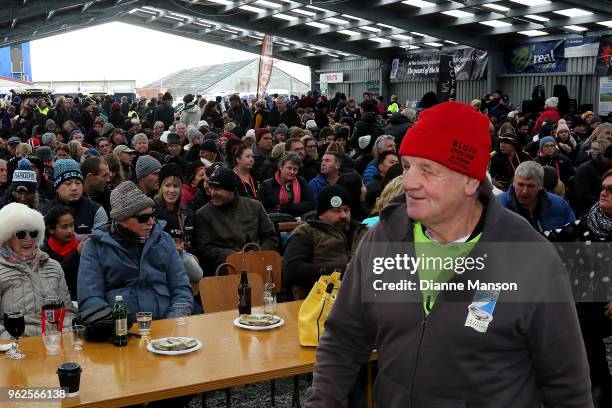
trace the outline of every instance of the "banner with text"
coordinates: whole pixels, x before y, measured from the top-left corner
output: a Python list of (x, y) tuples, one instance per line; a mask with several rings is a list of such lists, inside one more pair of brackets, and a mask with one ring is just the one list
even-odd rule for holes
[(259, 67), (258, 83), (257, 98), (262, 98), (269, 84), (271, 78), (273, 67), (273, 36), (266, 34), (263, 39), (262, 44), (260, 56)]
[(440, 58), (440, 53), (421, 53), (419, 54), (409, 54), (403, 58), (397, 58), (392, 61), (391, 73), (390, 78), (391, 82), (432, 81), (436, 80), (439, 74)]
[[(430, 81), (438, 81), (441, 69), (441, 54), (437, 52), (428, 53), (408, 54), (404, 57), (393, 59), (392, 62), (390, 78), (391, 82), (407, 82)], [(455, 80), (480, 80), (485, 78), (487, 69), (488, 57), (487, 51), (471, 48), (466, 48), (451, 52), (444, 53), (451, 57), (453, 61)]]
[(473, 48), (463, 48), (465, 49), (458, 50), (453, 53), (453, 61), (455, 76), (455, 80), (480, 80), (485, 78), (486, 76), (488, 57), (487, 51)]
[(453, 55), (445, 54), (441, 54), (440, 59), (440, 65), (439, 76), (437, 84), (437, 95), (440, 102), (443, 102), (456, 99), (456, 81)]
[(565, 72), (566, 68), (566, 60), (564, 55), (565, 47), (565, 40), (554, 40), (556, 41), (532, 42), (523, 44), (506, 49), (504, 53), (504, 63), (509, 74), (540, 73)]

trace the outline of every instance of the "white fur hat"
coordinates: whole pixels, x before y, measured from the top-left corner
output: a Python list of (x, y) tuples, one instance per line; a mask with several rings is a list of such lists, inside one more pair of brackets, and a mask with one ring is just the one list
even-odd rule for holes
[(551, 97), (547, 99), (546, 98), (545, 105), (547, 107), (557, 108), (559, 100), (557, 97)]
[(23, 204), (17, 203), (11, 203), (0, 209), (0, 224), (3, 228), (0, 228), (0, 245), (6, 244), (15, 233), (23, 230), (32, 231), (37, 231), (38, 235), (34, 241), (36, 245), (40, 245), (44, 239), (45, 225), (43, 216), (38, 211), (34, 210)]

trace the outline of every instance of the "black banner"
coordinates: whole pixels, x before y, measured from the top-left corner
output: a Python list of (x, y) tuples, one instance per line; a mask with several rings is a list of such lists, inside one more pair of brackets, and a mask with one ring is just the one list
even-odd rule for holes
[(409, 54), (404, 58), (399, 58), (392, 61), (391, 73), (390, 78), (391, 82), (433, 81), (438, 78), (440, 61), (440, 53), (420, 53), (418, 54)]
[(440, 54), (440, 62), (439, 77), (437, 83), (437, 95), (440, 102), (443, 102), (456, 99), (456, 78), (454, 66), (454, 60), (453, 55), (445, 54)]
[(485, 78), (486, 76), (488, 57), (487, 51), (471, 48), (465, 48), (455, 52), (453, 55), (453, 59), (455, 75), (455, 80), (480, 80)]

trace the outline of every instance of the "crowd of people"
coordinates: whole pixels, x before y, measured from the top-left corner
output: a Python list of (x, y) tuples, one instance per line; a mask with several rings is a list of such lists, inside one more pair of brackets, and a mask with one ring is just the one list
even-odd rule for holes
[[(196, 284), (205, 276), (212, 276), (229, 255), (252, 243), (283, 254), (283, 284), (288, 298), (306, 295), (320, 276), (338, 269), (345, 271), (367, 231), (377, 228), (419, 176), (430, 181), (442, 176), (417, 160), (406, 165), (405, 155), (426, 158), (447, 154), (435, 142), (444, 132), (477, 133), (475, 122), (467, 123), (454, 113), (465, 107), (485, 120), (487, 146), (485, 166), (497, 203), (526, 220), (534, 232), (553, 241), (612, 241), (612, 113), (603, 118), (589, 111), (572, 114), (560, 111), (558, 97), (548, 98), (536, 113), (517, 111), (500, 89), (467, 105), (438, 103), (435, 93), (424, 94), (418, 111), (405, 107), (394, 94), (389, 100), (366, 93), (357, 98), (338, 93), (332, 99), (313, 90), (300, 98), (272, 95), (248, 102), (235, 95), (210, 101), (189, 93), (182, 98), (184, 109), (177, 114), (169, 91), (149, 100), (59, 97), (55, 100), (14, 97), (1, 103), (0, 118), (0, 311), (17, 306), (26, 312), (26, 335), (40, 335), (40, 311), (46, 295), (59, 295), (70, 308), (65, 324), (69, 325), (75, 310), (72, 301), (82, 310), (113, 303), (116, 295), (122, 295), (129, 311), (151, 311), (155, 320), (172, 317), (171, 304), (186, 301), (195, 313), (203, 312)], [(606, 401), (612, 401), (612, 384), (601, 339), (611, 331), (612, 303), (601, 302), (578, 310), (594, 385), (604, 390)], [(426, 112), (444, 106), (450, 111), (436, 126), (420, 124)], [(304, 221), (290, 235), (277, 232), (277, 223), (290, 220)], [(403, 152), (414, 126), (423, 129), (419, 145)], [(0, 339), (10, 337), (0, 323)], [(431, 197), (443, 198), (446, 185)], [(422, 172), (411, 180), (413, 166)]]

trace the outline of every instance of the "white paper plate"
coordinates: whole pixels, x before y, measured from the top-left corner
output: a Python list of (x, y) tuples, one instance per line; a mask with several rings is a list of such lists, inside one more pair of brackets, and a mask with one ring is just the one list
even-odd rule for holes
[[(147, 343), (147, 350), (154, 353), (158, 354), (167, 355), (178, 355), (187, 354), (195, 351), (200, 349), (202, 347), (202, 343), (200, 341), (196, 339), (197, 344), (193, 347), (187, 350), (173, 351), (158, 350), (153, 347), (152, 342)], [(160, 339), (154, 339), (157, 340), (163, 340), (166, 338), (162, 338)]]
[(280, 320), (279, 322), (272, 325), (266, 326), (255, 326), (245, 325), (241, 323), (240, 322), (240, 317), (236, 318), (233, 322), (234, 325), (240, 328), (257, 331), (266, 330), (268, 330), (280, 327), (284, 325), (284, 320), (278, 316), (273, 316), (279, 318)]

